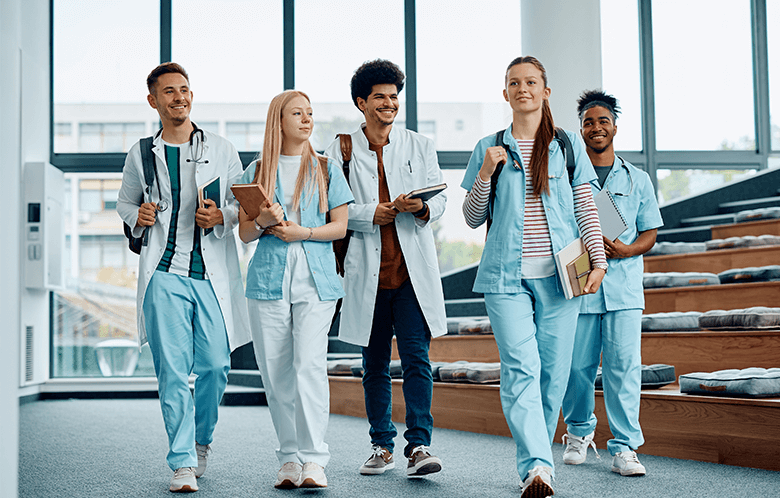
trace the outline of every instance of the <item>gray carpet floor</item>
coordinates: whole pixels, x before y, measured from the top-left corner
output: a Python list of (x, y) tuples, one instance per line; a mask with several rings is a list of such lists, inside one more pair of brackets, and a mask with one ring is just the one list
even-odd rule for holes
[[(439, 429), (434, 430), (432, 451), (443, 459), (443, 472), (425, 479), (410, 480), (405, 477), (405, 464), (380, 476), (359, 476), (357, 469), (370, 453), (366, 419), (331, 415), (327, 438), (333, 456), (326, 470), (330, 487), (323, 490), (277, 490), (272, 487), (278, 466), (274, 451), (276, 439), (267, 407), (247, 406), (222, 406), (209, 466), (194, 497), (280, 497), (318, 495), (324, 498), (349, 497), (520, 497), (519, 478), (514, 467), (514, 444), (510, 438)], [(172, 474), (165, 462), (167, 443), (158, 400), (90, 400), (38, 401), (20, 407), (20, 454), (19, 497), (156, 497), (175, 496), (166, 490)], [(587, 462), (579, 466), (566, 466), (561, 463), (562, 447), (557, 443), (553, 448), (558, 473), (554, 484), (556, 498), (625, 497), (780, 497), (780, 472), (736, 467), (644, 455), (639, 456), (649, 472), (645, 477), (625, 478), (610, 471), (611, 457), (602, 449), (600, 461), (590, 452)], [(405, 443), (401, 435), (396, 441), (397, 455)], [(398, 424), (400, 435), (404, 426)]]

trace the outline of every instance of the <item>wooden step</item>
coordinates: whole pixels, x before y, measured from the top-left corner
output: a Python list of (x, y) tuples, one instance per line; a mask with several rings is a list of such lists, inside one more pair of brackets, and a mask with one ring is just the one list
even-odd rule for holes
[(751, 247), (715, 250), (696, 253), (648, 256), (644, 257), (644, 272), (704, 272), (719, 273), (730, 269), (774, 265), (780, 263), (780, 246), (761, 246), (757, 247)]
[(780, 280), (771, 282), (761, 282), (665, 288), (645, 289), (645, 314), (678, 311), (700, 311), (740, 309), (758, 306), (775, 307), (780, 303)]
[[(641, 337), (642, 363), (647, 365), (656, 364), (664, 364), (673, 365), (677, 376), (693, 372), (708, 372), (726, 369), (742, 369), (751, 367), (772, 368), (780, 367), (780, 330), (759, 331), (696, 331), (644, 332)], [(432, 340), (429, 352), (430, 360), (436, 362), (448, 362), (463, 361), (492, 363), (500, 361), (498, 349), (492, 334), (475, 336), (444, 336)], [(392, 359), (399, 359), (394, 340), (392, 355)]]
[(716, 225), (711, 228), (711, 239), (724, 239), (730, 237), (752, 235), (756, 236), (765, 235), (780, 235), (780, 219), (772, 219), (768, 220), (763, 220), (723, 225)]
[[(780, 445), (780, 398), (758, 400), (684, 395), (673, 389), (642, 391), (640, 410), (640, 419), (646, 443), (639, 449), (639, 453), (779, 471), (780, 467), (777, 450)], [(449, 384), (436, 382), (434, 386), (431, 410), (435, 427), (511, 437), (502, 411), (498, 385)], [(365, 417), (362, 383), (358, 378), (331, 376), (330, 381), (331, 413), (360, 417)], [(605, 448), (609, 433), (602, 392), (597, 390), (595, 412), (598, 419), (595, 440), (599, 448)], [(395, 379), (392, 383), (393, 404), (392, 409), (392, 421), (403, 423), (406, 414), (402, 391), (402, 381)], [(559, 442), (566, 429), (561, 418), (554, 441)]]
[(642, 364), (664, 364), (673, 365), (677, 376), (695, 372), (709, 372), (727, 369), (742, 369), (751, 367), (772, 368), (780, 367), (780, 330), (770, 331), (704, 331), (682, 332), (646, 332), (642, 334)]

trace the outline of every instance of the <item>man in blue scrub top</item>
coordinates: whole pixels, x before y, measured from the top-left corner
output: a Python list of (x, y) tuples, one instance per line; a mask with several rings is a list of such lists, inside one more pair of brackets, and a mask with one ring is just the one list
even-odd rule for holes
[(601, 356), (604, 397), (609, 425), (614, 438), (606, 443), (612, 456), (612, 471), (625, 476), (643, 475), (647, 472), (636, 456), (635, 450), (644, 443), (639, 421), (641, 381), (641, 316), (644, 308), (642, 255), (654, 245), (658, 229), (663, 223), (649, 175), (617, 156), (614, 151), (613, 140), (617, 131), (616, 120), (620, 110), (617, 99), (599, 90), (584, 92), (578, 101), (578, 112), (581, 125), (581, 134), (598, 179), (592, 186), (595, 195), (605, 188), (611, 193), (628, 227), (615, 241), (604, 238), (605, 249), (609, 264), (609, 270), (596, 294), (582, 296), (570, 376), (562, 408), (568, 434), (563, 436), (566, 447), (563, 458), (565, 464), (575, 465), (584, 463), (589, 445), (596, 449), (593, 439), (597, 422), (594, 412), (594, 383)]
[[(198, 128), (189, 118), (193, 98), (187, 73), (179, 64), (168, 62), (156, 67), (147, 78), (148, 102), (159, 114), (163, 129), (154, 135), (150, 152), (156, 168), (155, 183), (147, 189), (143, 169), (142, 142), (136, 143), (127, 154), (116, 210), (137, 238), (147, 231), (148, 241), (140, 251), (137, 298), (137, 315), (140, 346), (148, 341), (157, 377), (162, 414), (169, 442), (167, 462), (173, 473), (169, 489), (173, 492), (193, 492), (198, 490), (197, 478), (204, 473), (230, 365), (230, 350), (250, 341), (247, 313), (233, 230), (238, 220), (238, 206), (228, 187), (241, 177), (243, 168), (235, 147), (223, 138)], [(198, 186), (218, 178), (220, 205), (209, 199), (199, 208)], [(194, 400), (189, 388), (189, 375), (195, 373)]]

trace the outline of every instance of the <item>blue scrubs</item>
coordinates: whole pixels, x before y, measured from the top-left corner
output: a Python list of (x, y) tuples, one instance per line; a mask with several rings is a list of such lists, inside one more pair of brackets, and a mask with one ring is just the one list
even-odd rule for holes
[[(523, 480), (533, 467), (540, 465), (554, 469), (551, 446), (567, 380), (580, 299), (565, 300), (557, 275), (545, 278), (525, 279), (522, 275), (522, 245), (525, 198), (525, 173), (510, 166), (502, 169), (497, 186), (492, 227), (488, 233), (473, 291), (485, 294), (485, 303), (499, 350), (501, 362), (501, 398), (503, 410), (517, 447), (517, 470)], [(550, 232), (553, 254), (580, 236), (574, 213), (572, 187), (596, 180), (596, 175), (581, 139), (576, 133), (566, 132), (572, 142), (576, 167), (573, 182), (569, 183), (563, 155), (556, 141), (550, 143), (548, 165), (550, 192), (541, 194)], [(470, 191), (484, 159), (486, 149), (495, 145), (495, 135), (481, 139), (472, 154), (461, 186)], [(508, 164), (515, 160), (522, 165), (520, 152), (509, 127), (502, 138), (512, 154)]]
[[(563, 415), (569, 432), (579, 437), (587, 436), (595, 430), (597, 423), (594, 413), (595, 399), (594, 383), (600, 358), (602, 363), (602, 374), (605, 403), (609, 425), (614, 438), (608, 441), (608, 449), (612, 455), (622, 451), (635, 450), (644, 443), (639, 421), (641, 381), (641, 318), (644, 302), (642, 282), (644, 258), (640, 255), (629, 258), (609, 259), (609, 269), (598, 292), (582, 297), (569, 382), (563, 402)], [(649, 175), (625, 161), (625, 168), (617, 156), (603, 186), (611, 192), (625, 195), (612, 195), (629, 228), (618, 239), (629, 246), (637, 239), (639, 233), (660, 227), (663, 223)], [(595, 196), (601, 189), (596, 182), (592, 182)]]

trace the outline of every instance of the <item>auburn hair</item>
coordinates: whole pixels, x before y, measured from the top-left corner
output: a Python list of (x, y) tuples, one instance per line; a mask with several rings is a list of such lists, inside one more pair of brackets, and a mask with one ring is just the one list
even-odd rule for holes
[[(287, 90), (271, 99), (268, 111), (262, 152), (258, 155), (256, 168), (253, 183), (261, 184), (270, 197), (275, 190), (279, 159), (281, 153), (283, 138), (281, 127), (282, 114), (289, 102), (295, 97), (302, 96), (310, 103), (309, 97), (303, 92), (296, 90)], [(328, 182), (326, 169), (319, 166), (319, 157), (308, 139), (302, 153), (299, 172), (297, 176), (293, 198), (293, 208), (298, 209), (305, 191), (307, 196), (310, 200), (316, 187), (319, 193), (319, 206), (320, 212), (324, 213), (328, 211), (328, 202), (327, 198)]]
[[(541, 111), (542, 115), (540, 124), (536, 132), (529, 166), (530, 168), (533, 190), (533, 194), (538, 196), (543, 192), (549, 194), (549, 177), (548, 173), (549, 145), (555, 136), (555, 127), (551, 110), (548, 99), (544, 99)], [(522, 56), (514, 59), (507, 67), (505, 79), (505, 86), (508, 81), (508, 73), (511, 68), (520, 64), (531, 64), (541, 72), (545, 88), (549, 87), (545, 68), (539, 60), (532, 56)]]

